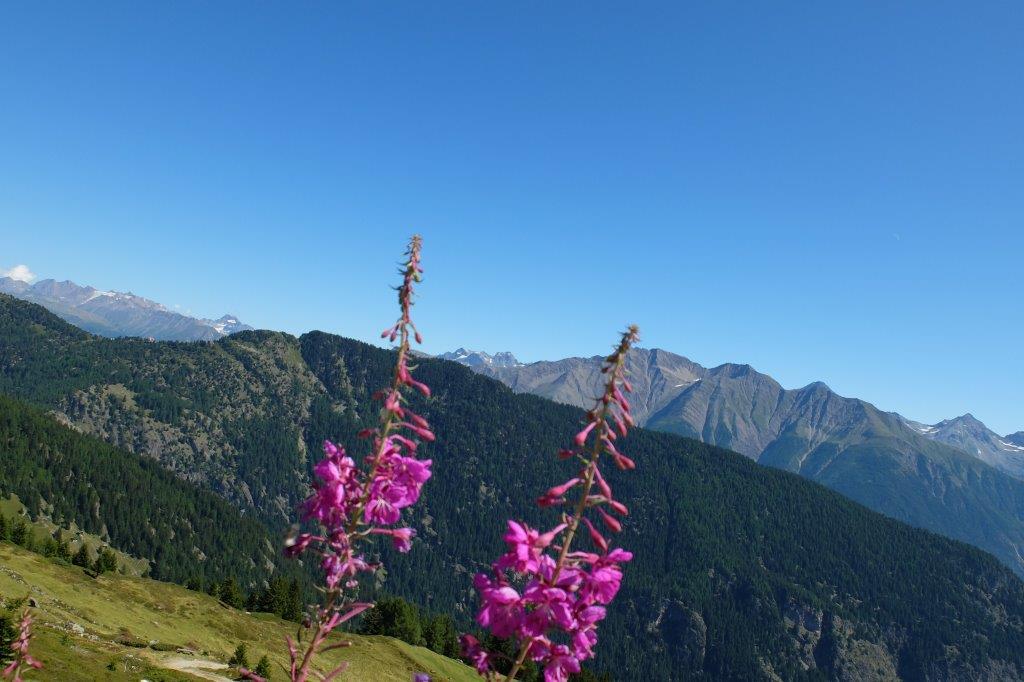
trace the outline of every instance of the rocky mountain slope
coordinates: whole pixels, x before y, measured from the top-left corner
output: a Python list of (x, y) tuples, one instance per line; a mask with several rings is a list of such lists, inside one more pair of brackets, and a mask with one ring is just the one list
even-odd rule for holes
[(42, 280), (33, 284), (7, 277), (0, 277), (0, 292), (42, 305), (65, 320), (87, 331), (109, 337), (129, 336), (162, 340), (194, 341), (199, 340), (214, 340), (230, 334), (253, 328), (238, 321), (235, 316), (228, 314), (216, 320), (198, 319), (172, 311), (160, 304), (134, 294), (111, 291), (101, 291), (89, 286), (81, 286), (69, 281)]
[[(637, 471), (613, 475), (615, 488), (633, 507), (620, 543), (636, 552), (621, 597), (602, 629), (602, 648), (595, 665), (621, 679), (1020, 679), (1024, 666), (1024, 584), (990, 556), (961, 544), (880, 516), (801, 478), (755, 464), (743, 456), (673, 435), (637, 429), (622, 446), (639, 461)], [(389, 379), (391, 352), (326, 334), (312, 333), (300, 337), (249, 331), (211, 344), (168, 344), (94, 337), (64, 323), (41, 308), (0, 295), (0, 392), (15, 393), (52, 411), (53, 416), (163, 464), (181, 476), (218, 492), (269, 528), (281, 528), (304, 489), (316, 442), (330, 436), (360, 450), (354, 434), (376, 417), (370, 394)], [(414, 551), (404, 556), (383, 550), (387, 571), (378, 577), (379, 588), (468, 621), (474, 605), (469, 577), (499, 554), (505, 519), (518, 517), (535, 524), (552, 522), (550, 514), (527, 503), (566, 471), (553, 454), (569, 439), (582, 417), (581, 410), (512, 391), (455, 363), (425, 358), (416, 373), (434, 389), (433, 397), (416, 406), (430, 418), (439, 439), (424, 452), (434, 460), (434, 474), (411, 521), (419, 531)], [(1023, 544), (1024, 485), (978, 462), (953, 479), (949, 469), (935, 468), (935, 484), (946, 487), (943, 497), (892, 484), (890, 463), (876, 459), (880, 496), (903, 503), (898, 513), (921, 516), (921, 524), (1007, 554)], [(10, 485), (26, 486), (39, 476), (14, 476)], [(92, 469), (80, 471), (78, 485), (89, 486)], [(854, 448), (846, 458), (857, 462), (870, 455)], [(980, 474), (983, 499), (970, 486)], [(943, 452), (956, 450), (926, 441)], [(930, 460), (907, 464), (928, 468)]]

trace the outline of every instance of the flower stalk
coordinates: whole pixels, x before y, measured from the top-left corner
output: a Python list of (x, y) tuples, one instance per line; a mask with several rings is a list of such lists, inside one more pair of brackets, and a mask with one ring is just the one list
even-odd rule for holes
[[(422, 239), (415, 235), (410, 241), (400, 272), (403, 281), (397, 289), (400, 314), (395, 324), (380, 335), (397, 345), (396, 362), (390, 385), (373, 396), (382, 404), (377, 426), (360, 432), (359, 437), (372, 441), (371, 452), (360, 468), (340, 445), (327, 441), (323, 444), (325, 457), (314, 468), (315, 478), (311, 495), (301, 504), (302, 520), (316, 523), (317, 532), (302, 532), (295, 528), (286, 540), (285, 555), (295, 557), (308, 552), (318, 556), (325, 576), (325, 603), (317, 607), (307, 623), (314, 633), (304, 651), (289, 637), (290, 679), (294, 682), (306, 682), (313, 673), (312, 665), (316, 656), (351, 644), (347, 642), (328, 644), (329, 633), (374, 605), (353, 600), (348, 594), (358, 586), (358, 574), (375, 571), (377, 566), (368, 562), (359, 545), (377, 535), (389, 536), (398, 552), (410, 551), (415, 529), (395, 526), (401, 519), (401, 510), (417, 502), (423, 485), (431, 477), (431, 460), (417, 459), (416, 452), (420, 442), (435, 440), (428, 421), (408, 408), (406, 394), (414, 389), (429, 398), (430, 388), (413, 378), (409, 364), (411, 341), (422, 343), (422, 338), (411, 318), (415, 285), (423, 279), (420, 258)], [(342, 674), (347, 664), (343, 664), (317, 678), (331, 681)], [(250, 671), (242, 671), (246, 679), (261, 680)]]
[[(550, 489), (536, 501), (541, 508), (567, 505), (566, 493), (578, 488), (578, 498), (556, 527), (543, 534), (511, 519), (504, 539), (510, 550), (493, 565), (493, 577), (480, 573), (473, 580), (483, 602), (476, 621), (498, 638), (513, 638), (518, 644), (518, 652), (503, 680), (513, 681), (529, 659), (543, 665), (545, 682), (565, 682), (571, 674), (580, 672), (580, 663), (594, 656), (597, 623), (606, 616), (606, 606), (618, 592), (622, 577), (621, 564), (630, 561), (633, 554), (617, 548), (611, 550), (608, 541), (586, 514), (592, 511), (609, 532), (621, 532), (621, 523), (614, 515), (628, 515), (628, 508), (616, 499), (600, 468), (601, 457), (606, 454), (621, 469), (635, 469), (634, 461), (620, 452), (616, 443), (634, 424), (626, 394), (633, 390), (625, 376), (625, 363), (629, 350), (638, 339), (638, 328), (630, 325), (601, 369), (605, 376), (604, 391), (587, 414), (587, 424), (575, 435), (573, 447), (559, 452), (560, 459), (577, 459), (582, 466), (576, 476)], [(486, 651), (475, 637), (467, 634), (462, 637), (463, 654), (485, 678), (494, 679), (496, 654)], [(597, 552), (574, 550), (573, 546), (582, 525)]]

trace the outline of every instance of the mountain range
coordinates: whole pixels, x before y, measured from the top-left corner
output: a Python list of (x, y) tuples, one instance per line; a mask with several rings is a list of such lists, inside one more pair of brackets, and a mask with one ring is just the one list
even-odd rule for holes
[[(601, 647), (594, 665), (617, 679), (814, 680), (1024, 680), (1024, 584), (991, 556), (974, 548), (884, 517), (812, 482), (690, 438), (637, 428), (619, 445), (638, 462), (636, 471), (607, 473), (619, 497), (632, 507), (618, 542), (635, 552), (620, 594), (601, 627)], [(210, 343), (188, 344), (99, 338), (67, 324), (39, 306), (0, 295), (0, 392), (18, 399), (0, 403), (0, 450), (7, 459), (0, 494), (17, 494), (34, 514), (59, 516), (148, 558), (154, 575), (178, 580), (195, 570), (211, 581), (223, 570), (243, 570), (246, 583), (274, 574), (271, 538), (283, 532), (306, 490), (318, 443), (328, 437), (350, 446), (355, 457), (363, 454), (355, 434), (377, 419), (378, 406), (370, 396), (392, 376), (394, 352), (315, 331), (297, 338), (278, 332), (246, 331)], [(555, 454), (579, 427), (584, 411), (510, 389), (455, 362), (426, 358), (417, 363), (416, 376), (434, 389), (431, 398), (413, 397), (411, 407), (429, 418), (438, 440), (423, 447), (434, 473), (410, 521), (417, 529), (414, 551), (400, 555), (383, 546), (376, 587), (469, 624), (476, 604), (470, 577), (500, 554), (506, 519), (519, 518), (535, 527), (553, 522), (551, 512), (527, 503), (567, 471)], [(901, 514), (919, 509), (926, 527), (997, 550), (1003, 540), (1020, 547), (1024, 484), (948, 446), (922, 439), (938, 453), (956, 453), (955, 463), (966, 466), (959, 482), (936, 470), (948, 494), (905, 498)], [(249, 523), (260, 523), (265, 531), (245, 530), (244, 546), (217, 533), (227, 516), (205, 519), (211, 491), (228, 500)], [(875, 473), (886, 497), (903, 493), (886, 480), (893, 473), (881, 462)], [(136, 460), (146, 462), (160, 494), (139, 476)], [(156, 475), (154, 462), (183, 481)], [(193, 534), (172, 532), (175, 519)]]
[[(684, 357), (659, 349), (632, 350), (626, 365), (634, 390), (631, 400), (638, 422), (648, 428), (687, 436), (740, 453), (760, 463), (796, 473), (827, 486), (881, 513), (985, 547), (1020, 573), (1024, 573), (1024, 501), (1021, 497), (1024, 453), (1011, 437), (1000, 438), (969, 416), (929, 427), (881, 410), (863, 400), (841, 397), (820, 381), (796, 390), (786, 390), (775, 380), (747, 365), (727, 364), (708, 369)], [(567, 404), (588, 408), (600, 390), (602, 356), (504, 366), (465, 363), (474, 371), (499, 380), (517, 392), (534, 394)]]
[[(778, 439), (789, 423), (802, 422), (821, 433), (822, 424), (814, 424), (816, 397), (835, 400), (846, 407), (851, 420), (870, 415), (887, 421), (873, 405), (857, 400), (865, 409), (852, 409), (851, 400), (834, 394), (824, 383), (816, 382), (795, 391), (786, 391), (773, 379), (747, 365), (726, 364), (709, 369), (679, 355), (660, 349), (636, 349), (629, 358), (629, 371), (637, 391), (633, 400), (639, 424), (667, 431), (681, 433), (760, 459), (769, 446)], [(518, 392), (537, 394), (567, 404), (588, 408), (600, 383), (601, 356), (523, 364), (508, 352), (491, 356), (484, 352), (462, 349), (437, 356), (458, 362), (503, 382)], [(952, 446), (1016, 477), (1024, 479), (1024, 431), (1001, 437), (969, 414), (932, 425), (923, 424), (892, 413), (907, 428), (891, 425), (897, 437), (914, 442), (917, 436)], [(856, 424), (840, 419), (823, 428), (834, 431), (851, 430)], [(799, 415), (800, 405), (812, 408), (807, 415)]]
[(0, 292), (41, 305), (65, 320), (89, 332), (108, 337), (138, 337), (156, 340), (181, 341), (215, 340), (239, 331), (253, 328), (238, 321), (236, 316), (227, 314), (216, 320), (194, 318), (171, 310), (156, 302), (130, 293), (98, 290), (90, 286), (82, 286), (70, 281), (42, 280), (33, 284), (9, 277), (0, 277)]

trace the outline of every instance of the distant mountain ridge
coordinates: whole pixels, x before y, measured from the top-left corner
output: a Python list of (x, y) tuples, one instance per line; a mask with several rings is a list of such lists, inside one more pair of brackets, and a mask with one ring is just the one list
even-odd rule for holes
[[(836, 395), (826, 384), (817, 381), (803, 388), (787, 390), (768, 375), (757, 372), (750, 365), (729, 363), (708, 369), (678, 354), (659, 349), (634, 349), (627, 363), (635, 391), (631, 399), (639, 425), (690, 436), (759, 459), (770, 444), (780, 437), (789, 421), (815, 420), (813, 406), (832, 398), (854, 420), (879, 410), (869, 403)], [(499, 380), (519, 392), (530, 393), (581, 407), (589, 407), (595, 395), (599, 394), (601, 356), (509, 365), (474, 361), (476, 357), (490, 357), (486, 352), (461, 349), (438, 357), (459, 362)], [(892, 412), (898, 423), (882, 418), (898, 437), (915, 442), (920, 437), (949, 445), (1016, 477), (1024, 479), (1024, 431), (1001, 437), (969, 414), (928, 426)], [(758, 419), (758, 411), (772, 411), (772, 418)], [(844, 424), (842, 418), (827, 428), (838, 429)]]
[(156, 302), (130, 293), (98, 290), (90, 286), (82, 286), (70, 281), (42, 280), (33, 284), (8, 277), (0, 277), (0, 292), (42, 305), (63, 319), (89, 332), (113, 338), (128, 336), (174, 341), (214, 340), (241, 331), (253, 329), (238, 320), (236, 316), (227, 314), (216, 320), (200, 319), (177, 313)]
[[(635, 390), (631, 398), (638, 423), (651, 429), (679, 434), (739, 452), (760, 463), (800, 474), (892, 517), (973, 542), (979, 542), (1020, 573), (1024, 573), (1024, 547), (1015, 538), (1024, 519), (1020, 475), (1011, 448), (996, 466), (977, 454), (978, 446), (968, 452), (942, 429), (929, 430), (894, 413), (885, 412), (864, 401), (840, 396), (820, 381), (798, 389), (786, 390), (777, 381), (747, 365), (727, 364), (708, 369), (681, 356), (659, 349), (636, 349), (627, 357), (627, 370)], [(589, 408), (600, 391), (601, 355), (508, 367), (470, 365), (473, 370), (499, 380), (517, 392), (534, 394), (572, 405)], [(1000, 442), (1016, 445), (991, 433), (993, 448)]]
[(942, 421), (934, 425), (928, 425), (908, 420), (904, 420), (909, 426), (927, 438), (956, 447), (1005, 472), (1020, 478), (1024, 478), (1024, 432), (1001, 437), (970, 414)]

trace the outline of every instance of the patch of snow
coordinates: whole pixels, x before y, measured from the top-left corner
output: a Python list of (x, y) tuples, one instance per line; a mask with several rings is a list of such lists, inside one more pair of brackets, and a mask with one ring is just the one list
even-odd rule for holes
[(96, 290), (83, 302), (86, 303), (95, 299), (99, 297), (114, 297), (116, 292), (104, 291), (100, 291)]

